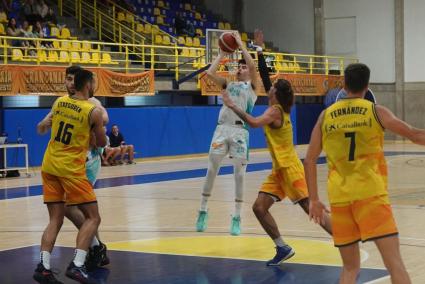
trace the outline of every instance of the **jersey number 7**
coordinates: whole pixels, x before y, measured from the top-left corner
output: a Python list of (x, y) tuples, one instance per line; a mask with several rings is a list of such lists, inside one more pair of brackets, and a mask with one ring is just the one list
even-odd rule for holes
[(350, 142), (349, 155), (348, 161), (354, 161), (355, 157), (355, 152), (356, 144), (355, 139), (356, 133), (354, 132), (349, 132), (345, 133), (345, 138), (350, 138)]

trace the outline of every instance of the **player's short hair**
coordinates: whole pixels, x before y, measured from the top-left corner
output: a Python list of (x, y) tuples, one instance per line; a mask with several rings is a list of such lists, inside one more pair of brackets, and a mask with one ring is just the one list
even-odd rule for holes
[[(241, 65), (246, 65), (247, 64), (245, 59), (243, 58), (241, 59), (239, 59), (238, 62), (238, 66)], [(256, 57), (252, 54), (250, 54), (252, 58), (256, 59), (254, 58)]]
[(369, 83), (370, 75), (370, 70), (367, 65), (360, 63), (354, 63), (347, 66), (344, 72), (344, 74), (345, 88), (350, 92), (354, 93), (358, 93), (364, 90), (368, 87)]
[(292, 107), (294, 103), (294, 93), (290, 82), (284, 79), (278, 79), (274, 84), (276, 98), (283, 109), (285, 113), (290, 113)]
[(241, 65), (246, 65), (246, 60), (245, 59), (241, 59), (239, 60), (238, 61), (238, 66)]
[(74, 75), (80, 71), (84, 69), (83, 68), (77, 65), (72, 65), (74, 66), (71, 66), (67, 68), (66, 67), (66, 71), (65, 74), (68, 75)]
[(83, 70), (81, 70), (75, 74), (74, 81), (75, 88), (77, 91), (81, 91), (87, 83), (93, 80), (93, 73), (90, 71), (82, 69)]

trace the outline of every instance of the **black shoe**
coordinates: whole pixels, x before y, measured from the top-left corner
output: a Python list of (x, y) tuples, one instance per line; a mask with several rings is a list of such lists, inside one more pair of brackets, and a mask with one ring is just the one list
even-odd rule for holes
[(40, 262), (37, 266), (33, 275), (33, 279), (39, 283), (44, 284), (63, 284), (63, 282), (58, 281), (53, 274), (51, 270), (49, 270), (45, 269), (43, 265)]
[(85, 265), (88, 271), (92, 271), (98, 267), (107, 265), (111, 262), (107, 256), (107, 249), (106, 245), (100, 242), (100, 246), (95, 246), (92, 248), (90, 248), (86, 261)]
[(89, 276), (86, 269), (84, 265), (80, 267), (76, 266), (73, 261), (72, 261), (68, 267), (65, 275), (70, 278), (83, 284), (98, 284), (98, 282), (94, 279)]

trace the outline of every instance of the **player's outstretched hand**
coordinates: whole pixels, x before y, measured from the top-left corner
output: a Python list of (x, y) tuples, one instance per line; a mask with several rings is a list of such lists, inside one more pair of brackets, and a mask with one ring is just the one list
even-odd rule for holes
[(239, 48), (243, 48), (244, 46), (243, 41), (242, 43), (241, 37), (239, 33), (239, 32), (236, 31), (232, 33), (239, 47)]
[(229, 96), (228, 92), (226, 90), (222, 90), (221, 92), (222, 96), (223, 104), (230, 108), (236, 107), (234, 103)]
[(254, 33), (254, 45), (262, 47), (264, 43), (264, 35), (262, 31), (263, 30), (257, 29), (256, 29)]
[(325, 225), (325, 217), (326, 213), (330, 213), (329, 209), (327, 209), (325, 205), (319, 200), (315, 201), (310, 201), (309, 206), (309, 216), (310, 220), (313, 220), (316, 224), (320, 224)]

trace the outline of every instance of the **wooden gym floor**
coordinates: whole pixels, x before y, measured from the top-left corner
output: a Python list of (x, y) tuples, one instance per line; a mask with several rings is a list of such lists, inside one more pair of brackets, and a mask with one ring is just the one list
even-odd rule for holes
[[(296, 249), (296, 254), (291, 260), (277, 268), (267, 268), (263, 263), (274, 255), (274, 247), (260, 226), (251, 210), (251, 205), (256, 198), (259, 186), (270, 170), (271, 165), (268, 151), (252, 152), (246, 180), (241, 237), (229, 236), (230, 216), (233, 210), (233, 178), (229, 161), (225, 161), (221, 173), (217, 178), (209, 206), (209, 225), (206, 233), (196, 233), (195, 226), (201, 189), (207, 166), (207, 156), (173, 159), (139, 160), (137, 164), (102, 168), (96, 188), (102, 220), (100, 231), (101, 240), (107, 244), (112, 264), (95, 272), (94, 276), (102, 283), (298, 283), (336, 283), (339, 275), (340, 258), (329, 237), (321, 228), (310, 222), (302, 210), (286, 200), (273, 206), (272, 210), (285, 240)], [(31, 276), (38, 261), (40, 237), (48, 220), (47, 210), (42, 203), (40, 169), (34, 169), (30, 178), (0, 179), (0, 283), (33, 283)], [(402, 255), (414, 283), (425, 283), (425, 264), (422, 259), (425, 253), (425, 148), (406, 143), (388, 143), (385, 148), (389, 169), (389, 191), (400, 234)], [(52, 266), (59, 272), (58, 277), (65, 283), (75, 283), (63, 277), (63, 273), (72, 257), (76, 234), (76, 230), (69, 221), (65, 221), (53, 253)], [(358, 283), (390, 283), (378, 252), (373, 243), (364, 243), (362, 247), (362, 271)], [(321, 195), (326, 200), (326, 163), (318, 166)], [(297, 147), (301, 159), (305, 156), (306, 145)]]

